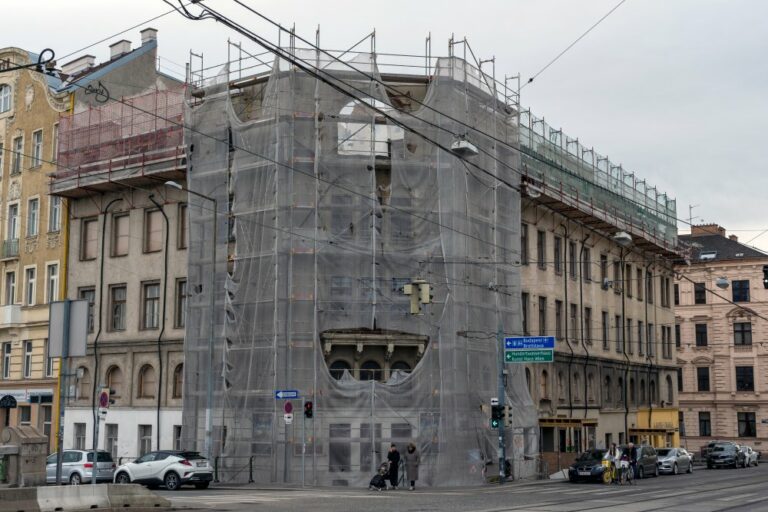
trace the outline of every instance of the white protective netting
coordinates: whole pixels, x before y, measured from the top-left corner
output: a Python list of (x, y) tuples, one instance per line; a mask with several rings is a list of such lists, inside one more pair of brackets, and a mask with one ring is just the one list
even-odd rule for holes
[[(446, 147), (468, 130), (443, 113), (517, 147), (518, 139), (517, 112), (487, 92), (461, 59), (440, 59), (423, 102), (435, 110), (422, 107), (410, 114), (393, 109), (382, 84), (342, 66), (326, 66), (345, 91), (365, 90), (366, 101), (358, 101), (284, 62), (275, 65), (268, 79), (234, 95), (228, 90), (226, 76), (205, 88), (203, 98), (191, 97), (185, 115), (189, 189), (215, 197), (219, 203), (215, 299), (215, 347), (211, 363), (208, 350), (212, 225), (211, 204), (190, 196), (189, 313), (185, 348), (184, 445), (204, 448), (207, 380), (210, 370), (214, 377), (213, 434), (221, 481), (281, 482), (365, 486), (391, 443), (415, 442), (421, 454), (420, 482), (429, 485), (481, 484), (486, 461), (493, 461), (489, 474), (498, 474), (497, 436), (481, 407), (497, 394), (497, 325), (502, 321), (506, 333), (521, 333), (519, 253), (520, 201), (518, 191), (496, 181), (424, 139), (389, 123), (368, 105), (373, 104)], [(347, 373), (335, 380), (326, 366), (324, 337), (330, 332), (426, 340), (423, 355), (411, 373), (392, 372), (388, 382), (356, 380)], [(506, 402), (512, 406), (514, 426), (507, 430), (508, 453), (516, 478), (533, 474), (535, 462), (528, 457), (537, 451), (537, 414), (528, 392), (522, 366), (509, 366)], [(471, 160), (509, 183), (518, 184), (519, 152), (473, 132), (469, 140), (483, 150)], [(411, 315), (401, 284), (417, 276), (432, 284), (434, 299), (419, 316)], [(314, 417), (304, 423), (300, 402), (294, 401), (295, 418), (291, 426), (283, 423), (283, 401), (275, 400), (274, 390), (295, 389), (314, 404)], [(378, 78), (374, 55), (359, 54), (351, 64)], [(302, 457), (302, 434), (307, 448)]]

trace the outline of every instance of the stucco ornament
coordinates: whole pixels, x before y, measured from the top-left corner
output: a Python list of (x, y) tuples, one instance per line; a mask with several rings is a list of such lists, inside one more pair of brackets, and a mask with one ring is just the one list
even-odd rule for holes
[(34, 100), (35, 94), (34, 88), (31, 84), (26, 88), (25, 95), (25, 105), (27, 110), (30, 110), (32, 106)]
[(12, 180), (9, 186), (8, 195), (8, 201), (12, 201), (20, 198), (21, 194), (21, 186), (18, 180)]

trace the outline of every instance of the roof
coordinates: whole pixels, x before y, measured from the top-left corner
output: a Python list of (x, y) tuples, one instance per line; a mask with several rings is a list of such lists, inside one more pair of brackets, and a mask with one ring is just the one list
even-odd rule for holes
[(689, 235), (680, 235), (679, 239), (681, 243), (692, 247), (691, 252), (691, 263), (708, 263), (712, 262), (755, 259), (768, 259), (768, 254), (756, 249), (725, 237), (718, 234), (693, 236)]
[(135, 49), (130, 52), (123, 54), (86, 70), (79, 74), (67, 77), (59, 91), (70, 91), (75, 87), (82, 88), (92, 81), (100, 79), (109, 73), (122, 66), (153, 50), (157, 48), (157, 40), (152, 40)]

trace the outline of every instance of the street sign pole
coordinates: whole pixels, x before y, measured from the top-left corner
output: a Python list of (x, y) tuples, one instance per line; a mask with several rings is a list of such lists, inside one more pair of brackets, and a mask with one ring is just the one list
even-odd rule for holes
[(305, 463), (306, 441), (306, 418), (305, 399), (306, 398), (302, 397), (302, 411), (304, 411), (302, 415), (302, 462), (301, 471), (302, 487), (306, 486), (305, 485)]
[[(499, 373), (498, 378), (498, 397), (501, 404), (506, 405), (506, 398), (504, 382), (504, 373), (505, 363), (504, 359), (505, 347), (505, 342), (503, 332), (503, 327), (500, 320), (498, 327), (497, 340), (499, 346), (498, 369)], [(498, 428), (499, 440), (499, 485), (503, 484), (505, 477), (506, 456), (505, 443), (505, 421), (501, 421)]]
[[(59, 419), (57, 445), (56, 485), (61, 485), (62, 471), (64, 423), (65, 403), (65, 391), (68, 396), (69, 356), (70, 311), (70, 299), (64, 300), (64, 309), (62, 339), (62, 356), (60, 360), (59, 371), (60, 375), (59, 404)], [(66, 373), (63, 373), (66, 369)]]

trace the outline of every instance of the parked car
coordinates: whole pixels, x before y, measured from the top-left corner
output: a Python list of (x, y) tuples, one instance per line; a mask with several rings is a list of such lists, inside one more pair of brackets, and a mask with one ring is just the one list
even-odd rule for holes
[(656, 450), (658, 458), (658, 467), (660, 473), (667, 473), (675, 475), (681, 472), (692, 473), (693, 469), (692, 457), (683, 448), (661, 448)]
[(759, 454), (754, 450), (750, 447), (745, 445), (741, 445), (740, 450), (744, 455), (744, 459), (742, 467), (757, 466), (758, 462)]
[[(62, 483), (67, 483), (74, 485), (91, 482), (93, 470), (93, 452), (81, 450), (65, 450), (62, 455)], [(110, 453), (105, 451), (97, 451), (96, 482), (112, 482), (116, 465)], [(46, 482), (51, 483), (56, 483), (57, 460), (57, 452), (46, 458)]]
[[(651, 445), (640, 445), (635, 447), (637, 451), (637, 471), (636, 478), (641, 479), (651, 475), (655, 476), (659, 475), (658, 459), (656, 451)], [(623, 452), (628, 448), (625, 444), (619, 447)]]
[(164, 485), (168, 490), (176, 490), (186, 484), (191, 484), (200, 489), (206, 489), (213, 478), (213, 469), (205, 458), (197, 452), (187, 451), (158, 451), (148, 453), (133, 461), (119, 466), (115, 472), (114, 482), (119, 484), (136, 483), (152, 486)]
[(603, 474), (604, 469), (602, 465), (602, 460), (606, 451), (605, 449), (592, 449), (582, 453), (573, 464), (569, 468), (568, 475), (570, 482), (587, 481), (597, 481), (602, 482)]
[(727, 442), (715, 444), (710, 450), (706, 460), (707, 468), (710, 469), (717, 467), (731, 467), (735, 468), (744, 465), (745, 461), (745, 454), (741, 451), (739, 446), (733, 443)]

